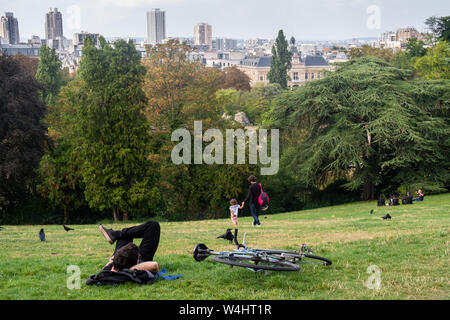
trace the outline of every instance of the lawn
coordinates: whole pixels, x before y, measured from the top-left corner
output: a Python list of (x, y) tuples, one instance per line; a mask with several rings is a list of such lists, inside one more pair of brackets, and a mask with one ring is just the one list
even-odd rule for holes
[[(193, 248), (199, 241), (216, 250), (233, 249), (227, 241), (215, 238), (232, 225), (228, 219), (184, 222), (161, 222), (161, 242), (155, 258), (168, 274), (182, 274), (183, 278), (172, 281), (161, 279), (149, 286), (130, 284), (114, 287), (85, 286), (85, 281), (90, 275), (99, 271), (113, 251), (113, 246), (106, 242), (98, 230), (98, 225), (73, 225), (75, 231), (65, 232), (60, 225), (4, 226), (0, 233), (0, 299), (232, 299), (450, 299), (449, 274), (449, 253), (450, 193), (426, 197), (424, 202), (392, 207), (376, 207), (375, 202), (361, 202), (324, 208), (279, 214), (261, 215), (262, 228), (251, 227), (251, 217), (239, 218), (240, 234), (246, 232), (246, 244), (251, 247), (289, 249), (297, 249), (303, 242), (315, 248), (314, 253), (333, 260), (332, 266), (304, 266), (300, 272), (278, 272), (272, 271), (255, 273), (243, 268), (234, 268), (216, 263), (209, 258), (202, 262), (196, 262), (191, 255)], [(77, 265), (81, 273), (81, 289), (67, 289), (67, 268), (71, 265)], [(371, 275), (366, 270), (374, 264), (380, 271), (380, 286), (378, 290), (368, 288), (365, 283)], [(40, 228), (44, 228), (47, 236), (47, 242), (39, 242), (38, 233)], [(121, 228), (132, 224), (107, 224), (106, 227)], [(390, 213), (392, 220), (381, 220), (386, 213)]]

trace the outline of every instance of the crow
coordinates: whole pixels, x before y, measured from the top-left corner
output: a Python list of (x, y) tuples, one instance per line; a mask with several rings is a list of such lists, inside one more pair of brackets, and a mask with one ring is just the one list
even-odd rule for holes
[(381, 217), (382, 219), (386, 220), (387, 219), (391, 219), (391, 217), (389, 213), (388, 212), (385, 216)]
[(374, 209), (370, 210), (370, 214), (373, 214), (374, 210), (372, 210)]
[(39, 237), (41, 241), (46, 241), (45, 237), (45, 233), (43, 228), (42, 227), (39, 233)]
[(68, 227), (64, 225), (63, 226), (65, 231), (67, 232), (71, 230), (75, 230), (72, 228)]
[(227, 240), (229, 240), (231, 244), (232, 240), (233, 242), (234, 237), (231, 231), (231, 229), (227, 229), (225, 233), (217, 237), (217, 239), (220, 238)]

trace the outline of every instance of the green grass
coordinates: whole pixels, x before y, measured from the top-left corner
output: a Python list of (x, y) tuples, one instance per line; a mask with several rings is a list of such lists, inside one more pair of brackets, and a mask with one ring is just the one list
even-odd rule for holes
[[(100, 233), (97, 225), (74, 225), (75, 232), (65, 232), (61, 226), (52, 225), (16, 226), (4, 226), (0, 234), (0, 299), (249, 299), (446, 299), (450, 298), (449, 266), (450, 193), (426, 197), (424, 202), (394, 207), (376, 207), (374, 202), (363, 202), (296, 212), (260, 216), (263, 225), (260, 229), (251, 227), (251, 217), (243, 217), (239, 219), (241, 237), (245, 231), (247, 246), (263, 248), (296, 249), (303, 243), (313, 246), (317, 255), (325, 256), (333, 261), (333, 266), (304, 266), (300, 272), (275, 272), (255, 273), (243, 268), (234, 268), (214, 262), (209, 258), (202, 262), (193, 261), (192, 248), (201, 241), (216, 250), (227, 250), (233, 248), (228, 242), (215, 237), (232, 225), (229, 219), (188, 222), (161, 223), (161, 242), (154, 259), (171, 274), (183, 274), (183, 278), (171, 281), (161, 279), (149, 286), (129, 284), (118, 287), (106, 287), (86, 286), (84, 281), (92, 274), (97, 273), (106, 262), (113, 250)], [(81, 289), (69, 290), (66, 285), (68, 265), (78, 265), (81, 271)], [(377, 290), (366, 288), (365, 283), (369, 276), (366, 269), (371, 265), (377, 265), (381, 271), (381, 288)], [(42, 226), (46, 230), (47, 242), (40, 242), (37, 234)], [(388, 212), (394, 217), (390, 222), (379, 218)], [(131, 224), (106, 225), (117, 229)], [(374, 215), (369, 214), (370, 209), (374, 209)]]

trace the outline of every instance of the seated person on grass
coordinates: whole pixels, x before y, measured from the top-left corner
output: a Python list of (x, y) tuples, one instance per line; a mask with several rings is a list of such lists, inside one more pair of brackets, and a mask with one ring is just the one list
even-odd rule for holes
[(411, 192), (407, 192), (407, 196), (406, 197), (402, 199), (402, 204), (412, 204), (413, 202), (413, 198), (411, 194)]
[[(158, 273), (158, 263), (153, 261), (153, 257), (158, 247), (160, 236), (160, 226), (158, 222), (154, 221), (150, 221), (143, 224), (120, 230), (105, 229), (101, 224), (99, 227), (106, 240), (111, 244), (116, 243), (116, 247), (112, 258), (104, 267), (101, 271), (119, 271), (123, 269), (136, 270), (142, 270), (149, 271), (154, 274)], [(141, 243), (138, 248), (132, 241), (136, 238), (143, 238)]]
[(399, 202), (398, 195), (396, 194), (394, 194), (391, 199), (391, 205), (397, 205), (401, 204)]
[(423, 201), (424, 197), (424, 194), (420, 188), (416, 193), (418, 196), (419, 197), (412, 200), (414, 201)]

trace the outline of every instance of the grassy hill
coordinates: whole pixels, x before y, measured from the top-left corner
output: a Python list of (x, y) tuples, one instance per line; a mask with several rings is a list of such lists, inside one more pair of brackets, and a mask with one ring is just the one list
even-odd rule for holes
[[(215, 238), (232, 225), (228, 219), (190, 222), (161, 222), (161, 242), (154, 259), (171, 274), (183, 274), (183, 278), (172, 281), (160, 280), (150, 286), (128, 284), (118, 287), (91, 287), (85, 285), (85, 281), (90, 275), (98, 272), (112, 254), (113, 246), (106, 242), (98, 230), (98, 225), (74, 225), (75, 231), (65, 232), (61, 226), (52, 225), (16, 226), (4, 226), (0, 233), (0, 299), (280, 299), (448, 299), (450, 295), (449, 274), (449, 255), (450, 193), (426, 197), (424, 202), (394, 207), (376, 207), (375, 202), (363, 202), (303, 211), (259, 216), (263, 227), (257, 228), (251, 226), (251, 217), (239, 218), (240, 236), (246, 232), (246, 244), (251, 247), (289, 249), (297, 249), (303, 243), (313, 246), (314, 253), (333, 260), (333, 266), (304, 266), (300, 272), (261, 272), (255, 273), (243, 268), (234, 268), (216, 263), (209, 258), (202, 262), (196, 262), (192, 257), (192, 249), (199, 241), (216, 250), (234, 249), (227, 241)], [(66, 268), (71, 265), (77, 265), (81, 272), (81, 288), (69, 290), (66, 285), (69, 275)], [(365, 284), (371, 274), (366, 272), (370, 265), (376, 265), (381, 271), (381, 286), (379, 290), (369, 289)], [(37, 235), (42, 226), (45, 230), (48, 242), (40, 242)], [(106, 227), (121, 228), (133, 224), (113, 224)], [(379, 218), (389, 212), (393, 218), (385, 221)]]

